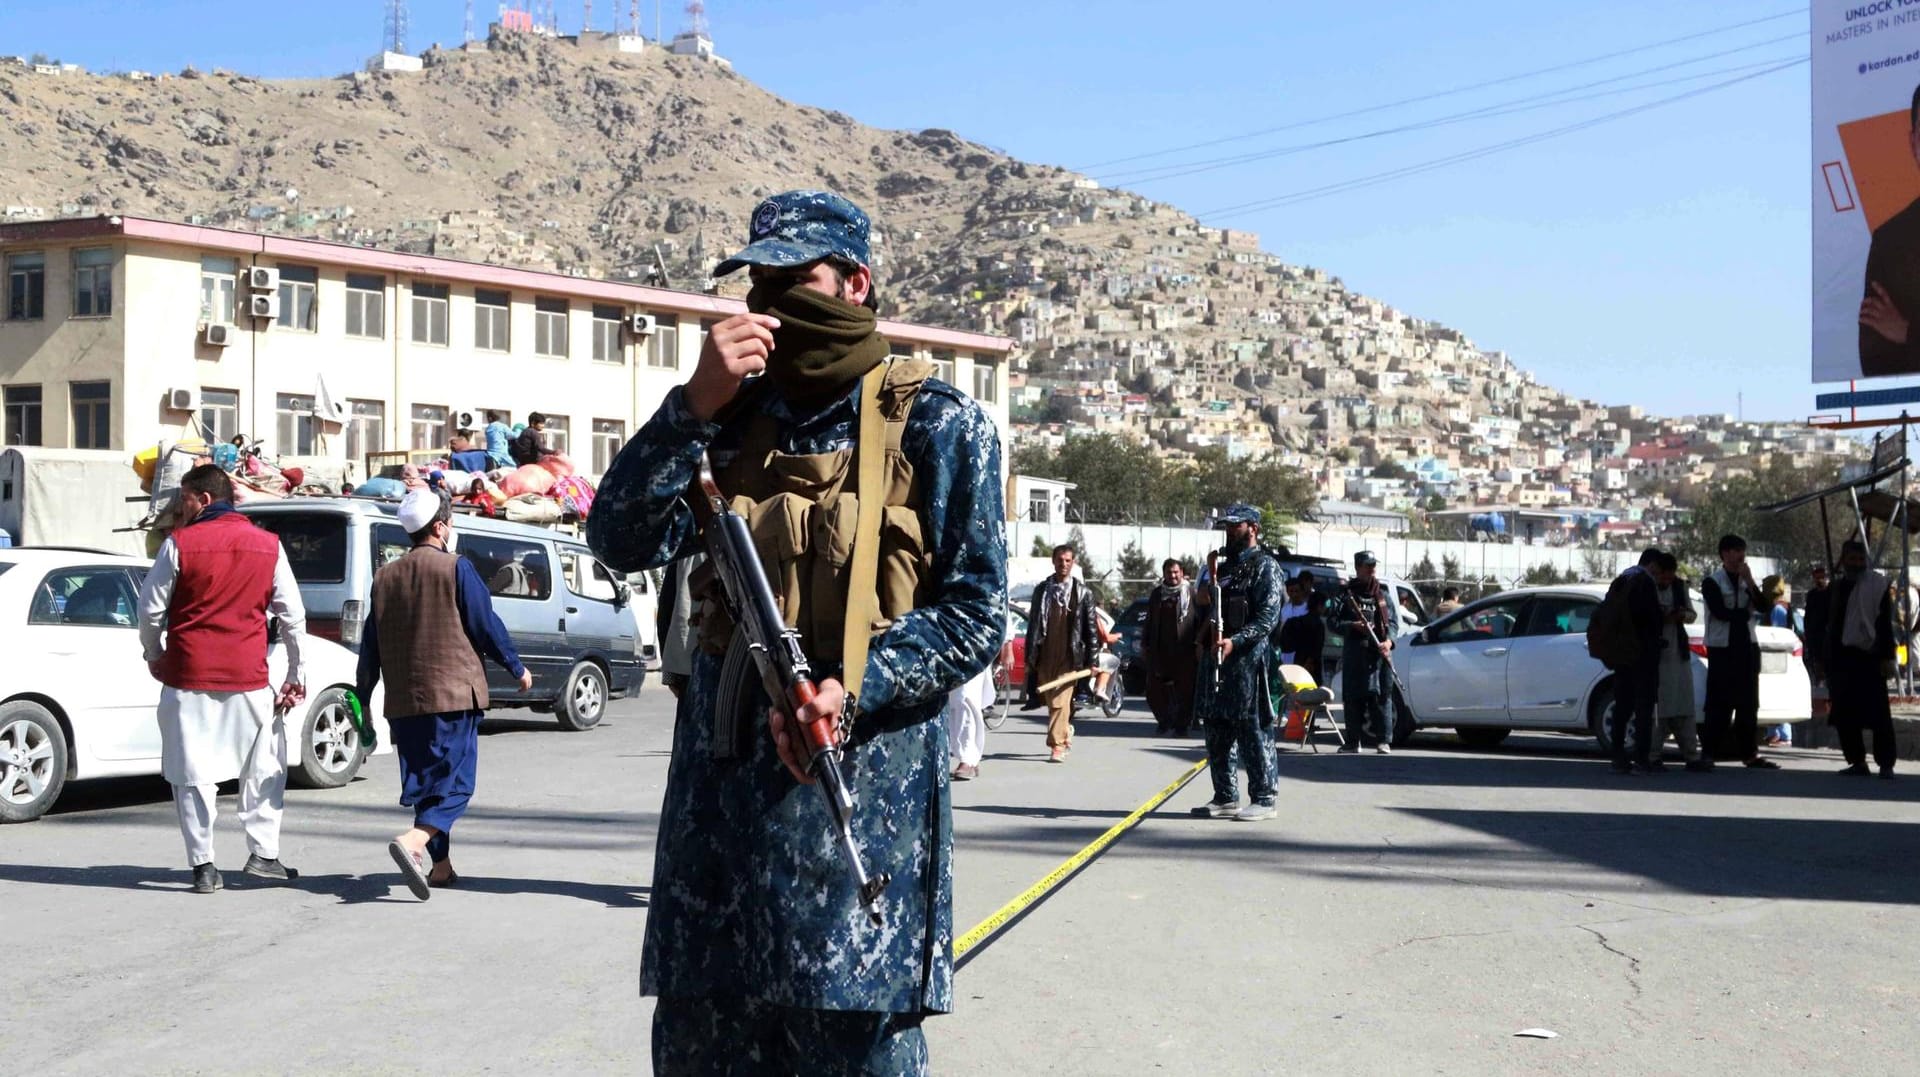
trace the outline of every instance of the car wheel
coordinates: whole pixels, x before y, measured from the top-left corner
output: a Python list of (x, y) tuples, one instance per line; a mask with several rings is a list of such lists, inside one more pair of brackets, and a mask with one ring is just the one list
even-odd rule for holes
[(604, 716), (608, 695), (606, 674), (593, 662), (582, 662), (575, 666), (568, 678), (562, 696), (556, 702), (555, 711), (563, 728), (572, 731), (584, 731), (597, 725)]
[(1491, 749), (1500, 745), (1511, 733), (1510, 729), (1502, 727), (1462, 727), (1455, 730), (1457, 736), (1465, 744), (1471, 747), (1482, 749)]
[(1611, 756), (1612, 746), (1610, 731), (1612, 714), (1614, 706), (1614, 692), (1612, 684), (1608, 683), (1595, 691), (1590, 704), (1590, 729), (1596, 740), (1602, 754)]
[(309, 708), (299, 735), (300, 757), (292, 776), (298, 785), (308, 788), (335, 788), (349, 784), (357, 774), (368, 753), (352, 720), (346, 689), (332, 687), (319, 693)]
[(64, 732), (50, 711), (31, 701), (21, 700), (0, 705), (0, 823), (25, 822), (39, 818), (54, 804), (65, 785), (70, 750)]

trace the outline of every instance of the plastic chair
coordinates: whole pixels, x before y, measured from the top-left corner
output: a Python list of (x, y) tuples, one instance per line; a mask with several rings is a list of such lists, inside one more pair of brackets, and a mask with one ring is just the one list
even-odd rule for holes
[(1305, 712), (1303, 733), (1301, 743), (1317, 754), (1319, 750), (1315, 737), (1320, 733), (1331, 732), (1340, 746), (1345, 747), (1344, 731), (1334, 719), (1330, 707), (1333, 697), (1331, 690), (1317, 685), (1310, 673), (1301, 666), (1288, 664), (1280, 667), (1280, 676), (1288, 689), (1283, 699), (1284, 706), (1283, 713), (1289, 715), (1297, 709)]

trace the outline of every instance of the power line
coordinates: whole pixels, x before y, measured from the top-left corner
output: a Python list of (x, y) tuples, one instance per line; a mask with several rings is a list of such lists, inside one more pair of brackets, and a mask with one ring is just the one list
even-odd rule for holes
[(1538, 143), (1713, 92), (1798, 66), (1808, 61), (1800, 58), (1714, 84), (1544, 131), (1403, 167), (1269, 198), (1213, 209), (1197, 216), (1211, 218), (1231, 213), (1262, 212), (1368, 187)]
[(1555, 107), (1766, 67), (1792, 57), (1774, 57), (1762, 61), (1701, 72), (1675, 78), (1584, 94), (1581, 91), (1789, 40), (1799, 41), (1804, 36), (1796, 34), (1755, 44), (1539, 94), (1513, 99), (1461, 112), (1356, 134), (1238, 155), (1173, 164), (1099, 177), (1108, 186), (1136, 185), (1202, 173), (1333, 146), (1342, 145), (1478, 119), (1493, 118), (1548, 107)]
[(1791, 10), (1617, 51), (1502, 77), (1343, 112), (1293, 122), (1278, 126), (1074, 167), (1071, 171), (1088, 172), (1094, 169), (1254, 138), (1451, 96), (1581, 67), (1783, 19), (1806, 13), (1810, 8), (1802, 7)]

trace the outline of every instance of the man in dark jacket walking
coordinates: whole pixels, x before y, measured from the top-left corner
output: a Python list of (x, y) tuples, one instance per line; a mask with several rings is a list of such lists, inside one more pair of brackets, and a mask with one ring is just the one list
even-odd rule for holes
[[(1612, 603), (1623, 602), (1634, 643), (1631, 661), (1615, 669), (1612, 717), (1607, 731), (1612, 753), (1612, 771), (1616, 774), (1651, 773), (1665, 768), (1651, 759), (1653, 723), (1658, 702), (1660, 649), (1666, 618), (1661, 606), (1655, 575), (1662, 556), (1658, 549), (1647, 548), (1636, 565), (1628, 569), (1612, 582), (1606, 601)], [(1632, 722), (1632, 740), (1628, 739), (1628, 721)]]
[(1182, 563), (1169, 557), (1163, 564), (1163, 582), (1150, 594), (1140, 647), (1146, 668), (1146, 696), (1159, 733), (1187, 735), (1191, 727), (1200, 625), (1193, 584), (1187, 580)]
[(1052, 553), (1055, 574), (1035, 588), (1029, 608), (1027, 630), (1027, 693), (1030, 706), (1043, 702), (1048, 711), (1047, 743), (1052, 763), (1063, 763), (1071, 749), (1073, 696), (1079, 682), (1070, 675), (1091, 670), (1098, 654), (1099, 642), (1094, 600), (1087, 587), (1072, 575), (1077, 555), (1072, 545), (1060, 545)]

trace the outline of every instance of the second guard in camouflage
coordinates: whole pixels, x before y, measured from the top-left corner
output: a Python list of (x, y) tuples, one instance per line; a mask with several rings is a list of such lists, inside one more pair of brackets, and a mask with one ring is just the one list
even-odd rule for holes
[[(1220, 514), (1215, 526), (1227, 532), (1227, 547), (1217, 565), (1224, 636), (1229, 645), (1223, 660), (1217, 647), (1204, 647), (1202, 674), (1197, 680), (1196, 712), (1205, 719), (1209, 766), (1214, 788), (1213, 801), (1193, 811), (1195, 815), (1253, 821), (1272, 817), (1276, 811), (1277, 762), (1276, 719), (1269, 692), (1270, 637), (1277, 626), (1283, 598), (1282, 572), (1278, 562), (1258, 545), (1261, 511), (1247, 504), (1234, 504)], [(1249, 802), (1243, 807), (1238, 806), (1237, 769), (1243, 761), (1248, 772)], [(1217, 661), (1220, 670), (1216, 690), (1210, 666)]]

